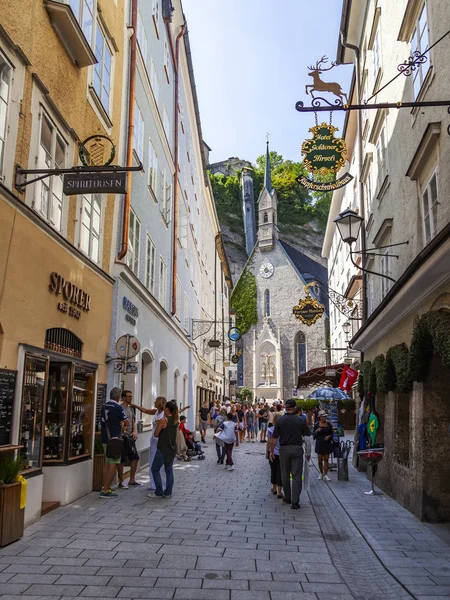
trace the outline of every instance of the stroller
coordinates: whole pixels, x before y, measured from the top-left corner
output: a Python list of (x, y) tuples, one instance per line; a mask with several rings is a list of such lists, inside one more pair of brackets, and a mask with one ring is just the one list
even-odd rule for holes
[(186, 428), (184, 424), (185, 418), (182, 417), (181, 420), (180, 431), (182, 432), (186, 446), (186, 450), (185, 457), (186, 455), (186, 460), (190, 461), (192, 458), (197, 456), (199, 460), (204, 460), (205, 458), (204, 452), (202, 451), (200, 443), (196, 441), (193, 433)]

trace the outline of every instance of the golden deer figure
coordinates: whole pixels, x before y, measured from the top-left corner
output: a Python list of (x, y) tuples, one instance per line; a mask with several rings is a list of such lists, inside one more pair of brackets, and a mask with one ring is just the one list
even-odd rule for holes
[(313, 78), (313, 84), (307, 85), (305, 87), (306, 94), (308, 94), (308, 89), (311, 88), (311, 96), (314, 97), (312, 91), (325, 92), (329, 92), (340, 98), (342, 103), (348, 103), (347, 95), (343, 92), (339, 83), (335, 82), (324, 82), (319, 76), (324, 72), (330, 70), (336, 66), (336, 62), (332, 61), (330, 67), (325, 69), (323, 65), (327, 63), (328, 59), (325, 55), (320, 60), (316, 62), (316, 66), (310, 66), (306, 67), (312, 71), (307, 74)]

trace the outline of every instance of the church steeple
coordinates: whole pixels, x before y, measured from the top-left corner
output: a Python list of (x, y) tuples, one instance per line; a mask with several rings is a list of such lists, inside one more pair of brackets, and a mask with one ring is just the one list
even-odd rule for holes
[(273, 189), (272, 186), (271, 174), (270, 157), (269, 146), (269, 142), (267, 139), (266, 146), (266, 160), (265, 167), (264, 186), (271, 195)]
[(264, 181), (264, 186), (260, 194), (258, 201), (258, 211), (259, 215), (258, 224), (258, 245), (261, 250), (269, 250), (273, 249), (275, 241), (278, 237), (277, 218), (277, 195), (275, 190), (272, 185), (270, 161), (269, 143), (267, 140), (266, 153), (266, 159)]

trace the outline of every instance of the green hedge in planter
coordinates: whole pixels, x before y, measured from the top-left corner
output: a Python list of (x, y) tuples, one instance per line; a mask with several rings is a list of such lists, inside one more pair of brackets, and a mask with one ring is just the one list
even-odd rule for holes
[(361, 396), (362, 395), (370, 391), (370, 374), (372, 365), (371, 361), (362, 361), (360, 368), (360, 374), (359, 376), (360, 380), (358, 383), (358, 390)]
[(450, 314), (445, 312), (435, 311), (431, 311), (422, 315), (414, 329), (409, 356), (409, 376), (412, 381), (423, 382), (427, 379), (431, 361), (434, 354), (439, 354), (445, 367), (450, 368)]
[(387, 391), (393, 391), (396, 389), (403, 393), (408, 393), (412, 388), (412, 382), (409, 369), (409, 352), (407, 344), (404, 343), (391, 347), (386, 354), (386, 367)]
[(8, 485), (15, 482), (16, 478), (19, 474), (25, 467), (25, 462), (23, 457), (19, 455), (16, 457), (10, 455), (10, 454), (6, 454), (0, 458), (0, 485)]

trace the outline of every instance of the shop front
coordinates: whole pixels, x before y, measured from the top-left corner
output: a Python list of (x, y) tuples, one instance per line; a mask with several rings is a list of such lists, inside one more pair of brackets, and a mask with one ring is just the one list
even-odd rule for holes
[[(12, 233), (7, 251), (3, 246), (6, 240), (0, 241), (0, 255), (8, 258), (0, 266), (0, 271), (5, 282), (0, 313), (0, 360), (3, 373), (12, 373), (15, 377), (0, 377), (0, 404), (8, 400), (7, 423), (0, 432), (0, 446), (19, 445), (25, 468), (23, 473), (28, 482), (25, 525), (40, 518), (41, 511), (53, 506), (68, 504), (92, 490), (92, 460), (97, 417), (96, 405), (98, 389), (103, 389), (107, 376), (105, 362), (109, 341), (113, 280), (63, 239), (36, 226), (36, 217), (27, 213), (26, 208), (13, 214), (13, 209), (5, 203), (0, 205), (0, 225)], [(9, 221), (13, 218), (15, 222), (12, 228)]]

